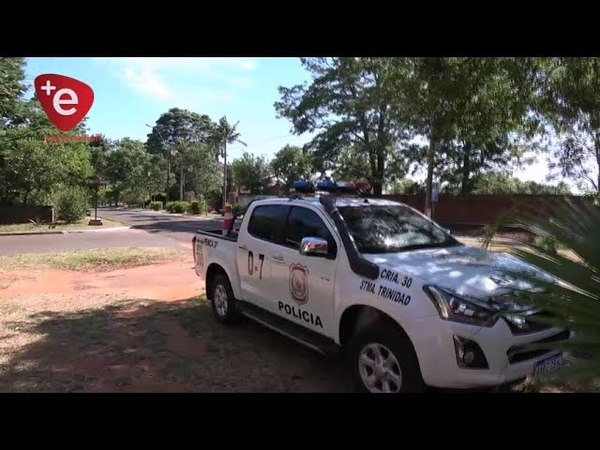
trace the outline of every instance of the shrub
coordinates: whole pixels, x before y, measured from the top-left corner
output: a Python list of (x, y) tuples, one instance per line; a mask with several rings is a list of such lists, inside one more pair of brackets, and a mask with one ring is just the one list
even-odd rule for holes
[(163, 209), (163, 203), (159, 201), (152, 201), (154, 202), (150, 202), (150, 209), (151, 209), (155, 211), (161, 211), (159, 210)]
[(63, 220), (69, 223), (75, 222), (85, 217), (88, 210), (89, 200), (88, 192), (83, 188), (76, 186), (69, 186), (57, 192), (54, 204), (57, 211), (58, 217), (59, 220)]
[(175, 201), (171, 202), (168, 202), (166, 206), (167, 211), (173, 213), (186, 213), (190, 210), (190, 206), (189, 202), (181, 201)]
[(199, 201), (195, 200), (190, 202), (190, 214), (201, 214), (200, 204)]
[(234, 216), (235, 216), (241, 213), (245, 210), (245, 207), (244, 207), (240, 205), (236, 205), (232, 208), (232, 212)]
[(122, 193), (121, 201), (125, 203), (129, 206), (144, 206), (144, 196), (140, 193), (134, 190), (130, 190)]

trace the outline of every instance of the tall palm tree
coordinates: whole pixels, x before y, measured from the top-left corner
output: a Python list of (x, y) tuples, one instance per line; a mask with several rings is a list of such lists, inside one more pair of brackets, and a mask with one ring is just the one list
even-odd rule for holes
[(239, 123), (239, 121), (232, 125), (228, 123), (226, 116), (222, 116), (214, 128), (210, 136), (210, 141), (214, 143), (216, 147), (216, 159), (221, 155), (224, 159), (224, 169), (223, 192), (223, 208), (227, 200), (227, 144), (232, 144), (237, 142), (245, 146), (248, 145), (239, 139), (240, 135), (236, 128)]
[(509, 252), (515, 256), (541, 269), (552, 276), (553, 280), (541, 280), (538, 276), (517, 271), (511, 274), (535, 284), (538, 288), (515, 292), (515, 298), (529, 305), (538, 307), (551, 314), (543, 322), (571, 329), (575, 336), (567, 341), (552, 343), (557, 350), (565, 350), (581, 357), (577, 363), (567, 366), (548, 379), (564, 381), (578, 378), (582, 381), (592, 381), (600, 376), (600, 208), (589, 201), (564, 198), (548, 206), (546, 213), (522, 208), (510, 213), (500, 220), (488, 238), (485, 245), (489, 245), (492, 236), (502, 223), (511, 223), (530, 232), (535, 238), (522, 245), (512, 247)]

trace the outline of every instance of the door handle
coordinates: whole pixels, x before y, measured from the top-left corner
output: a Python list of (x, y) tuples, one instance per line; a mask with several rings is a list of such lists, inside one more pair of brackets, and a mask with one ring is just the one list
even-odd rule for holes
[(279, 256), (272, 256), (272, 259), (276, 262), (283, 264), (284, 262), (284, 257), (281, 255), (277, 255)]
[(248, 250), (246, 246), (238, 246), (239, 249), (247, 251)]

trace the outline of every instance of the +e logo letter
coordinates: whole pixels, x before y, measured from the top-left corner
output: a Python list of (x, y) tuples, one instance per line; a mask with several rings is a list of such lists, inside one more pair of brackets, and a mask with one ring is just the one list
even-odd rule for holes
[[(63, 104), (74, 105), (78, 105), (78, 98), (77, 94), (74, 90), (67, 88), (62, 88), (55, 93), (52, 100), (52, 105), (56, 112), (64, 116), (69, 116), (75, 113), (77, 109), (73, 107), (68, 109), (61, 108)], [(45, 91), (47, 96), (52, 95), (52, 91), (57, 89), (56, 86), (53, 86), (50, 80), (46, 80), (46, 84), (41, 89)], [(69, 97), (66, 99), (62, 99), (63, 94), (64, 95)]]

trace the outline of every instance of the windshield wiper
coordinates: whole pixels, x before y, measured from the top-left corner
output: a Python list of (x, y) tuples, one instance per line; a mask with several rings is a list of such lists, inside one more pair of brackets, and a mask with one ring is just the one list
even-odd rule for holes
[(406, 251), (422, 249), (436, 248), (451, 247), (455, 246), (462, 245), (461, 243), (455, 240), (445, 240), (447, 241), (432, 243), (428, 243), (416, 244), (403, 247), (399, 248), (397, 252), (402, 252)]

